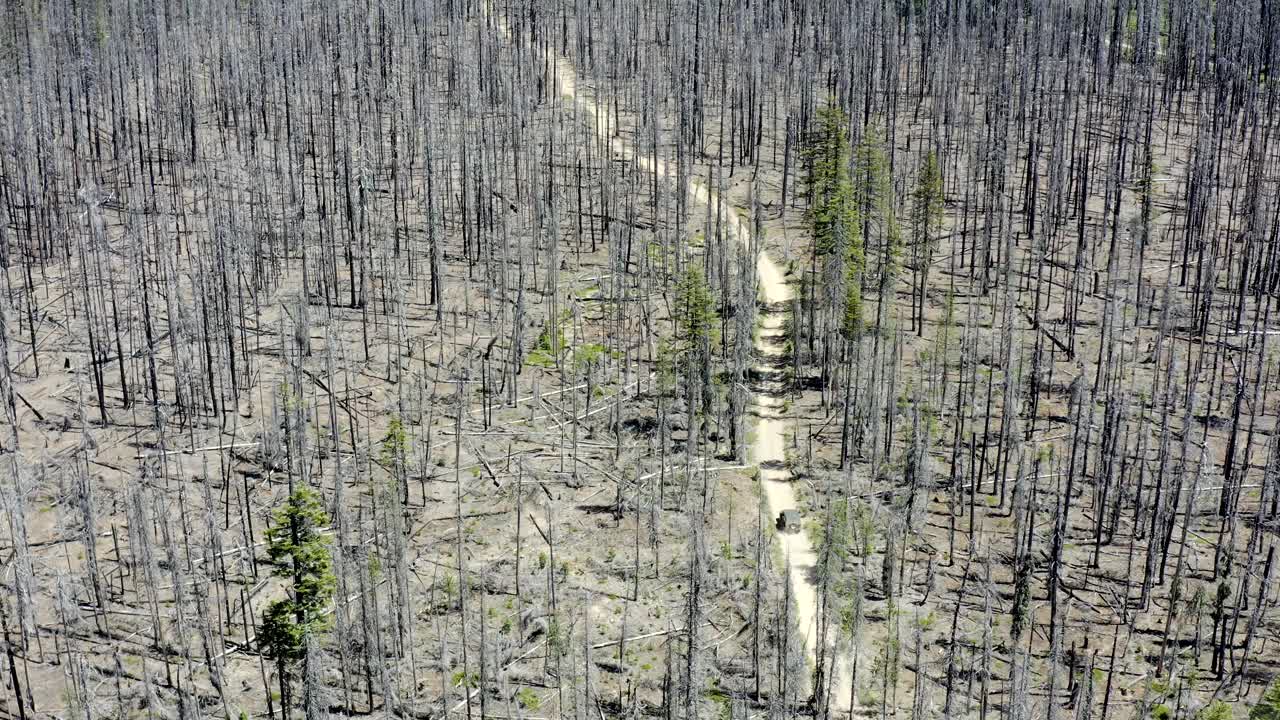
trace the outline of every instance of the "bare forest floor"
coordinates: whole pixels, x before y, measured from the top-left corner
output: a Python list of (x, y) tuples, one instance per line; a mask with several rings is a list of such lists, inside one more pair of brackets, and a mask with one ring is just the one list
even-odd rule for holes
[[(865, 331), (854, 344), (802, 330), (816, 285), (797, 124), (827, 98), (787, 81), (803, 69), (758, 55), (738, 71), (768, 87), (752, 158), (738, 145), (724, 57), (699, 70), (722, 86), (707, 93), (694, 152), (680, 142), (689, 119), (655, 67), (613, 65), (675, 44), (657, 24), (583, 15), (559, 7), (552, 21), (524, 7), (404, 20), (388, 45), (376, 41), (377, 12), (345, 8), (289, 36), (291, 79), (262, 76), (258, 100), (240, 84), (259, 69), (226, 58), (255, 50), (191, 38), (190, 70), (153, 58), (142, 69), (108, 63), (83, 121), (47, 69), (4, 78), (20, 99), (51, 94), (53, 106), (6, 125), (4, 348), (12, 407), (1, 442), (3, 633), (12, 663), (0, 706), (8, 717), (281, 716), (278, 669), (260, 648), (261, 613), (288, 585), (267, 563), (265, 534), (293, 486), (314, 486), (325, 501), (336, 588), (322, 639), (294, 682), (331, 715), (442, 717), (772, 717), (845, 712), (851, 677), (854, 717), (1029, 717), (1051, 705), (1080, 717), (1146, 717), (1162, 704), (1189, 718), (1210, 699), (1253, 700), (1280, 666), (1280, 625), (1272, 566), (1275, 400), (1270, 301), (1237, 300), (1232, 272), (1196, 274), (1234, 256), (1244, 179), (1223, 186), (1204, 255), (1183, 257), (1188, 182), (1205, 122), (1204, 99), (1185, 91), (1154, 126), (1150, 237), (1138, 253), (1139, 192), (1113, 137), (1136, 134), (1111, 106), (1074, 115), (1072, 148), (1096, 174), (1082, 205), (1048, 179), (1067, 155), (1007, 153), (999, 192), (972, 150), (998, 134), (980, 119), (990, 100), (977, 70), (964, 71), (947, 124), (904, 67), (898, 108), (880, 124), (895, 198), (908, 198), (927, 148), (943, 157), (945, 213), (915, 326), (916, 245), (891, 283), (873, 280), (888, 255), (883, 224), (868, 224)], [(689, 268), (701, 268), (715, 301), (714, 366), (699, 386), (686, 323)], [(821, 551), (838, 523), (869, 551), (851, 551), (789, 583), (786, 547)], [(1029, 548), (1029, 629), (1013, 642), (1018, 553)], [(773, 518), (794, 496), (805, 526), (801, 536), (777, 540)], [(362, 63), (335, 62), (331, 22), (348, 29)], [(757, 252), (780, 270), (787, 287), (758, 289)], [(1240, 493), (1230, 522), (1217, 515), (1228, 466)], [(1050, 577), (1059, 506), (1066, 510), (1058, 584)], [(1243, 168), (1251, 152), (1245, 135), (1228, 137), (1224, 154)], [(840, 467), (849, 387), (851, 461)], [(1029, 174), (1047, 199), (1024, 204)], [(698, 202), (693, 182), (726, 201)], [(1217, 673), (1213, 650), (1218, 636), (1228, 656)], [(823, 352), (840, 360), (824, 377)]]

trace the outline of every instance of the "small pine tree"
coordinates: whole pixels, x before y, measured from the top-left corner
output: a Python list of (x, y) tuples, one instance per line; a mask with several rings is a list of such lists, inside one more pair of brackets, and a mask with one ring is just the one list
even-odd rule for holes
[(267, 532), (268, 561), (276, 575), (291, 579), (287, 597), (273, 601), (264, 612), (259, 641), (269, 655), (276, 660), (278, 666), (282, 705), (289, 709), (289, 676), (293, 665), (306, 654), (306, 638), (327, 628), (327, 618), (324, 612), (336, 587), (328, 538), (321, 532), (330, 522), (320, 497), (306, 486), (294, 489), (284, 506), (276, 512), (274, 525)]
[(861, 283), (865, 264), (865, 256), (860, 224), (858, 193), (850, 173), (850, 147), (847, 115), (832, 102), (817, 112), (817, 128), (806, 152), (812, 164), (810, 220), (814, 241), (814, 254), (823, 264), (823, 282), (828, 283), (832, 304), (843, 302), (843, 309), (832, 307), (843, 335), (851, 340), (861, 333), (862, 323)]
[(846, 293), (844, 311), (841, 330), (846, 339), (853, 340), (860, 336), (863, 329), (861, 289), (859, 283), (849, 282), (846, 286)]
[(876, 127), (872, 126), (867, 128), (855, 151), (854, 160), (857, 170), (857, 181), (854, 187), (854, 197), (859, 214), (866, 221), (876, 220), (883, 225), (889, 215), (892, 204), (892, 188), (887, 159), (881, 134)]
[(854, 188), (849, 171), (849, 141), (847, 129), (848, 122), (844, 112), (838, 106), (829, 105), (818, 111), (816, 132), (807, 150), (813, 164), (811, 183), (812, 202), (808, 216), (813, 227), (816, 253), (821, 257), (840, 250), (856, 234), (857, 214)]
[(1202, 710), (1197, 716), (1197, 720), (1232, 720), (1233, 714), (1231, 706), (1223, 701), (1218, 700), (1211, 703)]
[[(677, 321), (682, 330), (686, 406), (691, 434), (695, 424), (695, 419), (709, 412), (714, 399), (711, 369), (711, 350), (716, 334), (718, 318), (713, 297), (701, 269), (690, 265), (678, 286)], [(699, 429), (698, 433), (704, 432), (704, 427)], [(706, 439), (700, 433), (699, 439)]]
[(393, 417), (390, 421), (387, 431), (381, 442), (381, 462), (392, 475), (392, 484), (394, 491), (400, 494), (402, 503), (407, 504), (408, 500), (407, 467), (407, 451), (408, 447), (407, 436), (403, 422), (399, 417)]
[(686, 344), (686, 348), (695, 352), (702, 349), (706, 343), (713, 338), (718, 317), (715, 308), (715, 302), (708, 287), (706, 280), (700, 268), (690, 266), (681, 280), (678, 289), (679, 296), (678, 317)]
[(1264, 693), (1259, 703), (1250, 710), (1249, 720), (1280, 720), (1280, 676), (1273, 680)]
[(911, 221), (915, 235), (913, 241), (915, 252), (914, 272), (916, 285), (913, 300), (914, 320), (918, 332), (922, 332), (923, 326), (924, 302), (930, 268), (939, 243), (938, 231), (943, 217), (944, 205), (942, 178), (936, 154), (928, 152), (919, 175), (917, 187), (912, 196)]
[(916, 190), (913, 194), (912, 215), (912, 222), (917, 235), (917, 242), (921, 242), (929, 255), (935, 250), (937, 239), (934, 234), (943, 217), (944, 207), (942, 177), (936, 155), (929, 151), (921, 168)]

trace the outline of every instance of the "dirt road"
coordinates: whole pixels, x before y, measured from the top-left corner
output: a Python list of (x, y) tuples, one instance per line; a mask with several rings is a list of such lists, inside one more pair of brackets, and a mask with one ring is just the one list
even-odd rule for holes
[[(785, 440), (792, 425), (785, 417), (784, 387), (774, 366), (784, 353), (783, 325), (786, 302), (791, 298), (791, 287), (762, 244), (757, 260), (757, 270), (760, 298), (764, 305), (756, 346), (758, 357), (757, 376), (764, 379), (754, 388), (753, 401), (758, 420), (754, 438), (749, 447), (749, 461), (760, 467), (760, 478), (771, 515), (775, 517), (782, 509), (799, 508), (785, 456)], [(818, 590), (811, 575), (817, 558), (807, 534), (803, 531), (777, 534), (784, 561), (790, 565), (791, 592), (794, 599), (798, 627), (811, 669), (816, 661)], [(565, 102), (574, 104), (583, 117), (597, 119), (615, 117), (607, 108), (598, 107), (589, 90), (579, 90), (576, 71), (569, 60), (548, 49), (546, 62), (554, 70), (556, 94)], [(730, 234), (745, 247), (751, 247), (750, 229), (730, 203), (694, 179), (689, 185), (689, 195), (695, 202), (710, 205), (726, 219)], [(614, 134), (608, 125), (596, 122), (595, 129), (599, 137), (608, 143), (616, 157), (634, 162), (639, 168), (675, 180), (676, 174), (663, 159), (639, 154), (623, 139)], [(848, 712), (850, 698), (848, 672), (839, 663), (829, 690), (832, 709)], [(507, 27), (501, 19), (496, 19), (499, 29), (509, 37)]]
[[(755, 374), (762, 379), (756, 386), (753, 399), (758, 419), (755, 437), (749, 449), (750, 461), (760, 468), (760, 477), (770, 511), (775, 516), (784, 509), (799, 507), (785, 453), (785, 442), (795, 425), (785, 417), (784, 387), (777, 364), (785, 360), (784, 311), (792, 292), (782, 274), (763, 248), (756, 261), (761, 299), (765, 305), (756, 342), (758, 357)], [(797, 621), (810, 667), (816, 663), (818, 591), (812, 571), (818, 560), (807, 532), (778, 532), (778, 539), (784, 561), (790, 565), (791, 592), (795, 600)], [(850, 704), (850, 677), (840, 657), (828, 690), (831, 709), (848, 712)], [(750, 243), (746, 225), (738, 220), (731, 223), (740, 242)], [(724, 203), (713, 197), (711, 201)]]

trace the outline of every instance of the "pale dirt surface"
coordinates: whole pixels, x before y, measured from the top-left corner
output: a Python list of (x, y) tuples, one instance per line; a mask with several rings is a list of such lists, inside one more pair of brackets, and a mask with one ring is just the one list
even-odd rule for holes
[[(756, 387), (753, 399), (758, 420), (754, 437), (749, 442), (748, 461), (760, 468), (760, 477), (771, 518), (785, 509), (800, 507), (792, 485), (793, 478), (786, 464), (784, 440), (791, 425), (786, 418), (782, 382), (768, 380)], [(798, 627), (810, 668), (816, 661), (816, 639), (818, 623), (818, 590), (813, 573), (818, 558), (806, 532), (790, 531), (776, 534), (784, 562), (790, 569), (791, 594), (795, 600)], [(770, 377), (775, 371), (770, 366), (784, 355), (783, 340), (784, 303), (791, 299), (791, 290), (782, 272), (762, 247), (757, 258), (757, 273), (760, 298), (765, 304), (756, 343), (761, 362), (754, 368), (759, 377)], [(637, 155), (623, 138), (613, 134), (607, 120), (611, 113), (597, 105), (589, 93), (579, 93), (576, 70), (569, 60), (548, 49), (546, 61), (554, 66), (557, 95), (574, 104), (583, 115), (606, 121), (594, 124), (597, 133), (618, 157), (632, 161), (640, 168), (674, 180), (676, 174), (663, 159)], [(752, 247), (751, 231), (729, 202), (694, 178), (689, 184), (689, 195), (696, 203), (709, 204), (728, 220), (729, 234), (745, 247)], [(848, 671), (838, 661), (831, 687), (831, 709), (848, 712), (850, 695)], [(509, 36), (509, 30), (499, 18), (497, 24), (503, 34)]]

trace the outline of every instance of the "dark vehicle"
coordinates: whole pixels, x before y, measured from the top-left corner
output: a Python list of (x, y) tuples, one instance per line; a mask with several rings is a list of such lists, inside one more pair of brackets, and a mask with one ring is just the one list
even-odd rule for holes
[(782, 532), (795, 532), (799, 530), (801, 526), (799, 513), (797, 509), (784, 509), (778, 516), (776, 522), (777, 529)]

